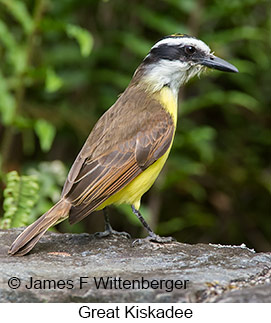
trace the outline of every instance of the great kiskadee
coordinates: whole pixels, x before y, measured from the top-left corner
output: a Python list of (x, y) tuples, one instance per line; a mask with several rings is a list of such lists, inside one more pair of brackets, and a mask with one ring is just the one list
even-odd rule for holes
[[(174, 34), (163, 38), (155, 44), (135, 72), (129, 85), (112, 107), (105, 112), (95, 125), (70, 170), (62, 191), (61, 199), (52, 208), (24, 230), (13, 243), (8, 251), (10, 255), (24, 255), (32, 249), (49, 227), (69, 217), (70, 224), (76, 223), (96, 210), (104, 209), (107, 205), (127, 203), (132, 206), (133, 213), (137, 216), (149, 233), (148, 239), (157, 242), (169, 242), (172, 238), (164, 238), (157, 235), (153, 232), (139, 212), (141, 196), (151, 187), (161, 170), (169, 154), (173, 141), (177, 120), (177, 99), (180, 86), (199, 73), (206, 67), (228, 72), (238, 72), (237, 68), (229, 63), (215, 56), (204, 42), (188, 35)], [(114, 232), (111, 227), (106, 216), (106, 234)]]

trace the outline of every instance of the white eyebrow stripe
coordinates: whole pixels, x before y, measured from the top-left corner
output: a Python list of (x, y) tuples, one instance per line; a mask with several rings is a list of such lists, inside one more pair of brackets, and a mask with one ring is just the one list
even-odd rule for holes
[(151, 50), (160, 46), (161, 45), (165, 44), (170, 46), (179, 45), (188, 45), (194, 46), (203, 51), (207, 53), (210, 53), (211, 50), (210, 49), (204, 42), (200, 40), (195, 38), (185, 37), (175, 37), (177, 38), (171, 37), (173, 38), (166, 38), (159, 41), (151, 48)]

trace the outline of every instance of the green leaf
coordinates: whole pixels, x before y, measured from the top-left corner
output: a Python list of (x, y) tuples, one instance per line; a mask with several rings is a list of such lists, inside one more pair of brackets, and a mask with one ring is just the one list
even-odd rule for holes
[(18, 74), (24, 71), (26, 66), (27, 56), (27, 51), (25, 47), (25, 46), (18, 44), (14, 36), (11, 32), (8, 27), (4, 22), (0, 20), (0, 42), (4, 45), (7, 50), (6, 52), (7, 62), (9, 64), (13, 67)]
[(174, 33), (177, 31), (182, 30), (183, 33), (188, 33), (188, 30), (186, 26), (179, 21), (181, 20), (173, 20), (171, 16), (164, 15), (164, 13), (159, 13), (156, 11), (145, 6), (138, 6), (136, 9), (137, 14), (146, 25), (160, 32), (165, 35), (165, 34), (169, 34)]
[(134, 53), (138, 55), (140, 58), (144, 57), (151, 47), (151, 42), (147, 41), (146, 40), (144, 37), (142, 37), (132, 34), (134, 33), (122, 32), (124, 33), (120, 33), (120, 41), (128, 48)]
[(0, 228), (7, 229), (13, 227), (17, 227), (24, 226), (29, 224), (29, 219), (31, 211), (38, 199), (39, 186), (37, 177), (32, 175), (28, 176), (19, 176), (16, 171), (10, 171), (6, 176), (6, 187), (4, 191), (4, 204), (3, 202), (4, 215), (0, 223)]
[(61, 191), (63, 185), (66, 179), (67, 175), (67, 168), (64, 163), (58, 160), (47, 162), (40, 162), (37, 166), (28, 168), (25, 173), (28, 175), (32, 175), (36, 176), (39, 180), (40, 186), (39, 195), (39, 199), (36, 205), (32, 210), (30, 217), (32, 222), (36, 220), (39, 216), (47, 211), (60, 199)]
[(5, 23), (1, 20), (0, 21), (0, 40), (3, 45), (8, 49), (13, 49), (16, 45), (16, 41), (13, 35), (9, 30), (9, 29)]
[(14, 115), (16, 106), (16, 104), (15, 100), (12, 94), (8, 91), (6, 79), (3, 76), (0, 70), (0, 111), (2, 122), (5, 125), (11, 125), (14, 119)]
[(84, 57), (85, 57), (89, 56), (93, 47), (93, 38), (92, 36), (87, 30), (75, 25), (68, 24), (66, 27), (66, 31), (68, 36), (75, 39), (78, 43), (80, 48), (81, 55)]
[(181, 0), (183, 1), (177, 0), (166, 0), (166, 2), (175, 7), (177, 8), (175, 9), (182, 11), (187, 14), (188, 14), (189, 16), (190, 12), (197, 10), (197, 0)]
[(52, 93), (57, 91), (58, 90), (62, 87), (63, 83), (62, 79), (60, 78), (52, 68), (48, 68), (46, 71), (45, 88), (48, 93)]
[(208, 126), (203, 126), (193, 129), (191, 129), (189, 133), (187, 135), (187, 143), (192, 147), (197, 150), (203, 162), (206, 163), (213, 161), (214, 153), (214, 149), (212, 143), (212, 142), (216, 135), (216, 130)]
[(34, 25), (33, 20), (27, 9), (26, 4), (22, 1), (12, 0), (0, 0), (0, 3), (3, 3), (6, 7), (8, 11), (23, 27), (26, 34), (28, 34), (32, 32)]
[(56, 133), (56, 129), (55, 128), (52, 124), (47, 121), (43, 119), (38, 119), (35, 123), (34, 128), (37, 135), (39, 139), (40, 143), (41, 149), (45, 152), (49, 151), (51, 147)]
[(260, 108), (261, 109), (259, 101), (258, 101), (253, 97), (250, 95), (243, 92), (237, 91), (230, 91), (228, 94), (228, 99), (231, 104), (234, 104), (239, 105), (251, 111), (255, 112), (259, 112)]

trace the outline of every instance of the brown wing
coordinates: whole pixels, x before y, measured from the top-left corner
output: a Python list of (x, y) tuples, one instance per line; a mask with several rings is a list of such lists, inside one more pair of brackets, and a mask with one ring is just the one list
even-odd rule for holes
[[(129, 183), (145, 169), (163, 155), (169, 147), (172, 141), (174, 133), (174, 125), (171, 116), (163, 109), (158, 101), (137, 90), (128, 88), (112, 108), (107, 111), (101, 118), (93, 129), (90, 135), (71, 169), (63, 190), (63, 194), (73, 205), (71, 209), (69, 219), (71, 224), (79, 221), (95, 210), (98, 206), (115, 193), (119, 191)], [(131, 106), (131, 101), (134, 102)], [(127, 101), (127, 94), (129, 98)]]

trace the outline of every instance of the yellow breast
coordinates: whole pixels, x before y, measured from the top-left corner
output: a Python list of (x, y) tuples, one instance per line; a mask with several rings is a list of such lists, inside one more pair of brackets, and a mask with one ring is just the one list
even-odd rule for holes
[(173, 120), (176, 128), (177, 120), (177, 95), (174, 95), (174, 94), (169, 87), (163, 87), (160, 92), (157, 93), (156, 98), (162, 105), (165, 109), (165, 110), (169, 112), (172, 117)]
[[(106, 206), (112, 204), (127, 204), (134, 205), (137, 210), (140, 206), (140, 201), (142, 196), (152, 185), (162, 169), (166, 161), (170, 151), (172, 143), (166, 153), (144, 171), (125, 187), (121, 190), (107, 199), (104, 203), (100, 205), (97, 209), (102, 209)], [(156, 94), (156, 98), (171, 115), (173, 120), (176, 128), (177, 118), (177, 99), (172, 92), (168, 87), (164, 87), (161, 91)]]

